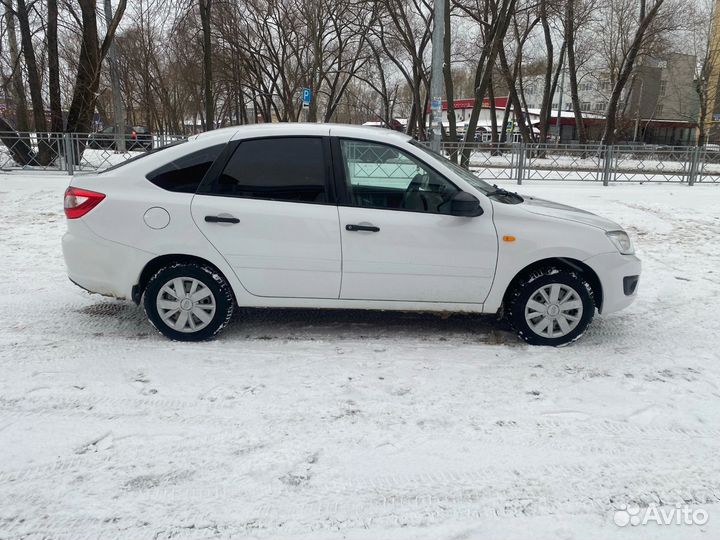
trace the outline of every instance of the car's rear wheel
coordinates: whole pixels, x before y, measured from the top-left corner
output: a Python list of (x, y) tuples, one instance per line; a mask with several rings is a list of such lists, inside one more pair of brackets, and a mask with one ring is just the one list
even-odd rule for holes
[(508, 304), (510, 322), (516, 330), (521, 338), (530, 344), (554, 346), (564, 345), (578, 339), (584, 332), (593, 319), (595, 308), (591, 287), (580, 273), (560, 268), (548, 267), (531, 273), (517, 284), (510, 297)]
[(149, 281), (144, 291), (143, 302), (146, 313), (153, 326), (168, 338), (179, 341), (198, 341), (211, 338), (221, 330), (230, 320), (234, 305), (232, 291), (226, 280), (212, 267), (200, 264), (188, 263), (178, 263), (162, 268)]

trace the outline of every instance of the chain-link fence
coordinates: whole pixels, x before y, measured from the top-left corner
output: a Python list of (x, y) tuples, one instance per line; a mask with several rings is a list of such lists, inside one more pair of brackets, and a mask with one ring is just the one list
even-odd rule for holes
[[(459, 160), (463, 155), (467, 156), (470, 169), (480, 178), (491, 182), (501, 180), (521, 182), (540, 180), (601, 182), (606, 185), (613, 182), (637, 182), (720, 183), (720, 149), (697, 147), (663, 147), (644, 145), (572, 145), (508, 143), (459, 143), (442, 142), (441, 149), (444, 154)], [(0, 132), (0, 170), (58, 171), (67, 173), (100, 171), (145, 152), (171, 144), (187, 137), (179, 135), (159, 134), (126, 134), (124, 138), (102, 133), (81, 134), (73, 133), (34, 133), (24, 134)]]
[(123, 162), (144, 152), (159, 148), (185, 138), (185, 136), (129, 132), (120, 138), (111, 133), (30, 133), (0, 132), (0, 171), (20, 170), (37, 171), (53, 171), (69, 173), (99, 171)]
[(479, 178), (489, 181), (507, 180), (518, 182), (540, 180), (601, 182), (605, 185), (614, 182), (674, 182), (691, 184), (698, 183), (720, 183), (720, 150), (698, 147), (662, 147), (646, 145), (574, 145), (507, 143), (457, 143), (443, 142), (440, 150), (446, 155), (459, 161), (466, 156), (470, 168)]

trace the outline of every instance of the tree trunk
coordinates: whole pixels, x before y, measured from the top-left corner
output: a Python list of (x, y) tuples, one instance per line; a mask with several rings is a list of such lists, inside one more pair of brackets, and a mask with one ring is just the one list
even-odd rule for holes
[[(482, 57), (477, 66), (474, 81), (475, 92), (474, 93), (475, 101), (466, 130), (464, 142), (473, 141), (482, 105), (499, 50), (502, 48), (504, 39), (514, 11), (516, 0), (503, 0), (494, 21), (494, 29), (489, 42), (485, 45)], [(470, 149), (464, 149), (462, 154), (461, 165), (465, 168), (469, 167)]]
[(96, 96), (99, 86), (101, 61), (95, 5), (94, 0), (80, 0), (82, 20), (82, 34), (78, 64), (73, 95), (68, 112), (66, 128), (68, 132), (77, 133), (90, 133), (95, 107)]
[(208, 131), (214, 129), (215, 124), (214, 111), (214, 102), (212, 92), (213, 75), (211, 41), (211, 14), (212, 0), (199, 0), (199, 4), (203, 41), (203, 83), (204, 95), (205, 117), (205, 126)]
[(30, 144), (30, 140), (27, 134), (22, 134), (16, 133), (14, 129), (5, 119), (0, 116), (0, 141), (8, 150), (11, 156), (16, 163), (21, 166), (28, 166), (37, 165), (35, 154)]
[(565, 19), (565, 39), (567, 46), (567, 56), (570, 85), (571, 99), (576, 125), (576, 129), (579, 145), (587, 145), (587, 133), (585, 127), (579, 98), (575, 49), (575, 2), (578, 0), (567, 0)]
[(3, 4), (5, 8), (5, 20), (7, 29), (10, 60), (10, 64), (12, 69), (11, 83), (10, 88), (15, 107), (15, 120), (16, 126), (20, 133), (26, 134), (29, 128), (27, 112), (27, 100), (25, 92), (25, 87), (22, 78), (22, 72), (21, 61), (17, 41), (14, 12), (11, 0), (3, 0)]
[(492, 154), (497, 155), (497, 150), (495, 147), (498, 141), (498, 133), (497, 110), (495, 100), (496, 98), (493, 78), (491, 77), (488, 87), (488, 96), (490, 103), (491, 136), (491, 144), (493, 145)]
[(548, 0), (540, 0), (540, 19), (543, 30), (546, 50), (546, 62), (544, 79), (543, 94), (539, 119), (539, 142), (543, 143), (547, 140), (549, 120), (551, 114), (553, 97), (552, 86), (554, 55), (554, 50), (552, 36), (548, 18), (547, 7)]
[(512, 71), (509, 66), (504, 49), (501, 49), (498, 54), (501, 67), (509, 89), (509, 96), (515, 118), (515, 122), (520, 131), (523, 142), (527, 143), (531, 142), (531, 133), (527, 123), (524, 118), (522, 105), (517, 90), (515, 79), (519, 65), (515, 65)]
[(57, 33), (58, 15), (57, 0), (48, 0), (48, 15), (47, 32), (48, 54), (48, 83), (50, 103), (50, 112), (51, 122), (50, 131), (57, 133), (62, 132), (64, 128), (61, 103), (60, 74), (58, 48), (58, 38)]
[[(72, 133), (88, 133), (91, 129), (100, 80), (101, 64), (109, 49), (126, 6), (126, 0), (120, 0), (105, 37), (101, 44), (98, 36), (96, 0), (77, 0), (81, 10), (82, 36), (75, 83), (71, 102), (67, 118), (66, 131)], [(85, 140), (78, 140), (77, 145), (74, 149), (75, 161), (79, 163), (85, 148)]]
[[(566, 51), (566, 42), (563, 42), (560, 53), (558, 63), (553, 76), (551, 84), (550, 95), (553, 100), (557, 91), (558, 83), (563, 67), (565, 53)], [(546, 115), (544, 119), (544, 125), (546, 126), (545, 135), (541, 133), (540, 138), (540, 143), (546, 143), (549, 132), (550, 121), (552, 116), (553, 109), (550, 106), (546, 111)], [(558, 108), (559, 110), (556, 117), (558, 134), (558, 140), (560, 137), (562, 109), (560, 101), (558, 99)], [(538, 154), (539, 157), (546, 157), (546, 153), (545, 150), (541, 150)], [(531, 125), (529, 129), (533, 129)], [(529, 120), (529, 113), (527, 117)], [(561, 89), (562, 94), (563, 89)]]
[(37, 133), (38, 145), (38, 152), (35, 158), (39, 165), (49, 165), (57, 156), (46, 138), (47, 126), (42, 91), (42, 85), (32, 40), (32, 32), (30, 27), (27, 8), (24, 0), (17, 0), (17, 16), (20, 29), (22, 47), (32, 104), (34, 129)]
[(706, 131), (707, 131), (706, 125), (708, 110), (708, 103), (707, 80), (705, 67), (704, 65), (702, 73), (704, 76), (698, 78), (695, 83), (695, 89), (698, 96), (699, 104), (698, 127), (697, 146), (705, 146), (707, 137)]
[(507, 142), (507, 126), (510, 120), (510, 107), (508, 102), (505, 108), (503, 116), (502, 126), (500, 132), (500, 143), (504, 143)]

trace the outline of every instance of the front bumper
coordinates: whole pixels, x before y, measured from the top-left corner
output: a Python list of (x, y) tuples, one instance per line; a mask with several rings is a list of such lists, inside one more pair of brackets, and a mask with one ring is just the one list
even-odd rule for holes
[(635, 255), (625, 255), (615, 252), (593, 256), (583, 262), (594, 270), (600, 281), (602, 289), (603, 300), (599, 310), (602, 314), (610, 313), (621, 310), (631, 304), (637, 296), (638, 283), (641, 272), (641, 262)]

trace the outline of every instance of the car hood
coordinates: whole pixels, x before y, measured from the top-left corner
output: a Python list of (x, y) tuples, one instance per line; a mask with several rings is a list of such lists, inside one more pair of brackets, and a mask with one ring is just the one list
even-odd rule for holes
[(520, 205), (527, 211), (536, 214), (579, 223), (592, 226), (606, 231), (617, 230), (622, 230), (621, 226), (611, 220), (581, 209), (547, 200), (523, 195), (524, 202)]

